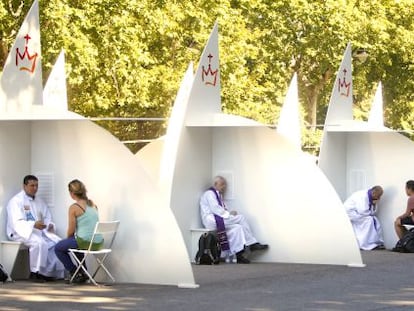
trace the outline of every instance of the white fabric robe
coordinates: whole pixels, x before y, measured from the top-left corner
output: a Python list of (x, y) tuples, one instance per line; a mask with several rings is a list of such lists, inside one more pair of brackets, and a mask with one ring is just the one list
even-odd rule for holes
[(370, 210), (369, 204), (368, 189), (366, 190), (362, 190), (354, 193), (344, 202), (344, 206), (351, 222), (352, 223), (356, 238), (358, 242), (360, 249), (365, 250), (371, 250), (384, 244), (382, 233), (382, 228), (378, 218), (376, 217), (377, 209), (377, 205), (375, 205)]
[[(50, 225), (55, 226), (52, 222), (51, 214), (45, 202), (40, 198), (36, 197), (34, 199), (26, 195), (24, 191), (21, 191), (10, 200), (7, 206), (7, 237), (11, 240), (21, 242), (29, 248), (30, 268), (30, 272), (38, 272), (43, 275), (50, 277), (62, 278), (64, 275), (64, 268), (62, 264), (55, 255), (54, 246), (60, 239), (57, 235), (46, 230)], [(39, 230), (34, 227), (35, 221), (31, 220), (27, 220), (26, 214), (29, 209), (35, 220), (42, 220), (47, 227), (43, 230)]]
[(238, 215), (234, 216), (228, 211), (220, 205), (213, 191), (209, 190), (202, 195), (200, 202), (200, 212), (203, 225), (208, 229), (215, 230), (217, 229), (214, 215), (215, 214), (223, 218), (226, 229), (227, 236), (230, 248), (230, 254), (222, 253), (222, 256), (233, 255), (244, 249), (245, 245), (248, 246), (257, 242), (253, 235), (249, 225), (243, 215)]

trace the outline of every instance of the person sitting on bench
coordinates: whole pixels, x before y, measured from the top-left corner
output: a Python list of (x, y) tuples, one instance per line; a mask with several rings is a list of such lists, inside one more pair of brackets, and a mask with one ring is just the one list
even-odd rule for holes
[(23, 181), (23, 190), (10, 199), (7, 206), (7, 235), (10, 240), (22, 243), (29, 248), (30, 272), (31, 270), (30, 279), (36, 282), (50, 281), (56, 278), (63, 278), (64, 274), (64, 267), (57, 258), (54, 251), (54, 247), (60, 239), (55, 233), (55, 225), (53, 224), (51, 214), (47, 205), (43, 200), (36, 195), (38, 188), (38, 177), (31, 175), (26, 175)]
[(378, 208), (378, 202), (383, 194), (383, 190), (382, 187), (377, 185), (371, 188), (355, 192), (344, 202), (344, 206), (353, 227), (355, 235), (359, 245), (359, 248), (363, 250), (384, 249), (384, 242), (382, 234), (382, 228), (379, 220), (376, 215)]
[(249, 225), (245, 217), (239, 214), (235, 211), (228, 211), (223, 201), (223, 197), (227, 184), (225, 179), (221, 176), (215, 176), (212, 187), (205, 191), (200, 200), (200, 208), (202, 223), (207, 229), (216, 230), (221, 246), (223, 253), (232, 256), (236, 253), (237, 263), (246, 264), (251, 263), (244, 255), (245, 248), (248, 247), (251, 251), (264, 250), (268, 248), (268, 245), (259, 243), (253, 235)]

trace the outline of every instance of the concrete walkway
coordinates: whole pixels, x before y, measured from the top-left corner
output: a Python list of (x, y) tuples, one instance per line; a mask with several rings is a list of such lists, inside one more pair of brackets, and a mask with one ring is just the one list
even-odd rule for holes
[(0, 285), (0, 310), (16, 311), (25, 310), (147, 310), (155, 311), (160, 310), (172, 311), (199, 310), (230, 311), (238, 310), (251, 311), (283, 311), (312, 310), (329, 311), (352, 310), (362, 311), (369, 310), (414, 310), (414, 254), (402, 254), (385, 251), (374, 251), (362, 253), (367, 268), (350, 268), (341, 266), (284, 264), (256, 264), (246, 265), (224, 264), (217, 266), (194, 266), (195, 277), (201, 288), (196, 289), (181, 289), (174, 286), (166, 286), (135, 284), (119, 284), (97, 288), (92, 285), (72, 286), (59, 282), (38, 284), (21, 281)]

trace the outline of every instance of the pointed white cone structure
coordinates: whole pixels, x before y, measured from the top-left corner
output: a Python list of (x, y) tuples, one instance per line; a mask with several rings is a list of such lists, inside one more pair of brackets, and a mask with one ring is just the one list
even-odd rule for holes
[(352, 94), (353, 90), (352, 73), (352, 52), (351, 44), (348, 43), (341, 63), (335, 79), (328, 107), (322, 139), (320, 148), (318, 164), (319, 166), (331, 182), (341, 198), (345, 200), (346, 187), (345, 168), (343, 164), (345, 154), (346, 142), (345, 138), (329, 132), (332, 131), (341, 130), (342, 124), (352, 122), (353, 118), (352, 106), (353, 102)]
[(277, 127), (277, 132), (294, 144), (296, 148), (301, 149), (301, 132), (300, 115), (299, 106), (298, 91), (297, 74), (295, 73), (290, 83), (280, 115)]
[(374, 98), (372, 106), (370, 112), (368, 120), (368, 124), (371, 126), (376, 127), (383, 127), (384, 125), (383, 112), (383, 106), (382, 87), (382, 83), (380, 82), (379, 81), (378, 85)]
[(41, 53), (40, 38), (39, 11), (38, 0), (35, 0), (24, 21), (18, 33), (14, 44), (9, 54), (3, 69), (0, 86), (0, 111), (28, 111), (34, 105), (42, 105), (42, 76)]
[(68, 110), (67, 95), (66, 83), (65, 62), (65, 54), (63, 48), (54, 65), (46, 83), (44, 88), (43, 95), (43, 104), (44, 106), (66, 111)]
[(343, 59), (336, 77), (332, 91), (329, 104), (325, 122), (325, 126), (335, 126), (342, 121), (348, 121), (353, 119), (352, 107), (353, 101), (353, 94), (352, 71), (352, 52), (351, 43), (349, 43), (346, 48)]
[(186, 120), (188, 125), (192, 124), (199, 125), (212, 118), (215, 113), (221, 113), (220, 74), (219, 60), (218, 37), (218, 23), (216, 22), (211, 33), (208, 41), (201, 56), (195, 76), (189, 99), (192, 104), (188, 108)]
[[(191, 258), (193, 250), (190, 229), (201, 227), (199, 200), (202, 193), (209, 187), (214, 176), (218, 174), (225, 176), (229, 183), (226, 196), (228, 208), (234, 208), (246, 216), (258, 240), (271, 244), (269, 250), (255, 256), (253, 260), (267, 262), (290, 262), (340, 264), (362, 266), (362, 260), (348, 218), (336, 193), (322, 172), (299, 150), (275, 131), (259, 123), (244, 118), (221, 113), (219, 56), (218, 49), (218, 29), (216, 23), (202, 55), (192, 84), (188, 101), (177, 101), (172, 113), (164, 143), (164, 148), (160, 163), (160, 178), (162, 191), (166, 191), (165, 197), (170, 197), (170, 205), (181, 231)], [(306, 247), (296, 247), (303, 242), (303, 230), (306, 230)], [(301, 188), (301, 196), (297, 195), (298, 183), (308, 185)], [(342, 245), (340, 253), (332, 251), (338, 244)], [(330, 222), (324, 221), (326, 215), (330, 215)]]

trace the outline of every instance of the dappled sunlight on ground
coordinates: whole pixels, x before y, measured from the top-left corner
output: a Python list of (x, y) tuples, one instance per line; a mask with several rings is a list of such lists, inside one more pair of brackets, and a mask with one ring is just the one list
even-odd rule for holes
[[(38, 284), (23, 282), (5, 283), (0, 288), (0, 310), (8, 310), (12, 311), (23, 310), (51, 309), (50, 306), (55, 306), (54, 310), (81, 310), (86, 309), (81, 305), (87, 305), (93, 309), (108, 310), (133, 310), (138, 303), (144, 300), (142, 297), (122, 297), (116, 287), (108, 287), (104, 286), (96, 287), (91, 285), (75, 286), (64, 284), (60, 282), (43, 284)], [(21, 304), (21, 308), (16, 306)]]

